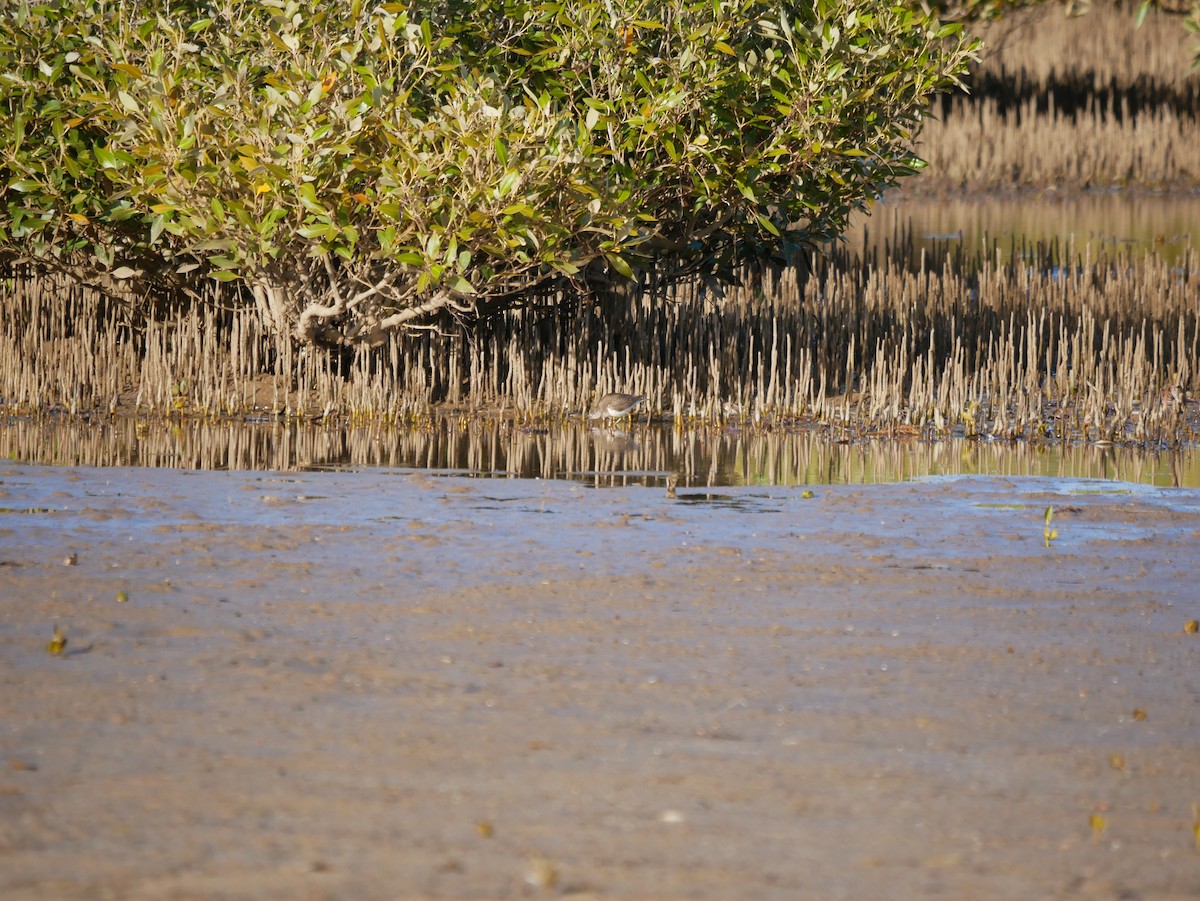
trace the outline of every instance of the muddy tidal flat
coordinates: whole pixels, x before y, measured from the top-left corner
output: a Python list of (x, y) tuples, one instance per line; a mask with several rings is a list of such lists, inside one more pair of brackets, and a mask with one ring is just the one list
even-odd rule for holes
[(671, 499), (661, 487), (594, 488), (562, 481), (479, 479), (400, 471), (248, 473), (9, 466), (0, 467), (0, 897), (6, 899), (380, 899), (553, 897), (690, 899), (1123, 898), (1200, 898), (1200, 637), (1185, 629), (1200, 613), (1200, 491), (1085, 480), (960, 478), (857, 487), (684, 489)]

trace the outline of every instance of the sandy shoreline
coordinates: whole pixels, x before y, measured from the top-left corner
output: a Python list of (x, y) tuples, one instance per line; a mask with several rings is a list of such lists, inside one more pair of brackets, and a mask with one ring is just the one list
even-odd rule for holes
[[(1200, 492), (1078, 481), (965, 479), (860, 488), (732, 489), (667, 498), (652, 488), (594, 490), (564, 482), (453, 479), (406, 472), (269, 474), (8, 466), (0, 470), (0, 764), (0, 896), (7, 898), (498, 898), (546, 895), (645, 898), (1197, 898), (1200, 889), (1193, 804), (1200, 801), (1200, 638), (1182, 630), (1199, 613)], [(1052, 503), (1060, 536), (1045, 549), (1040, 511)], [(57, 622), (69, 639), (61, 658), (45, 650)]]

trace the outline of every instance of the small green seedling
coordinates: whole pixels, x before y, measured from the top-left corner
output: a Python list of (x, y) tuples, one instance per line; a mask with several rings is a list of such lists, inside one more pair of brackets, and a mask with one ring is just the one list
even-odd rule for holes
[(979, 405), (978, 401), (971, 401), (964, 410), (960, 412), (960, 417), (964, 425), (964, 437), (970, 438), (979, 436), (979, 428), (976, 417), (979, 411)]
[(1052, 527), (1053, 511), (1053, 506), (1048, 506), (1045, 511), (1044, 516), (1044, 528), (1043, 532), (1045, 545), (1046, 549), (1051, 547), (1051, 542), (1058, 537), (1058, 531)]
[(63, 655), (68, 642), (67, 638), (60, 626), (56, 624), (53, 630), (53, 637), (46, 645), (46, 651), (53, 656), (61, 656)]

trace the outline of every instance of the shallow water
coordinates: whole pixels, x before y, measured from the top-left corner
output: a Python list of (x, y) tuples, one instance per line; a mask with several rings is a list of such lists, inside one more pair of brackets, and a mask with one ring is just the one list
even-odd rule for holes
[[(555, 576), (651, 573), (668, 554), (672, 570), (708, 564), (725, 554), (732, 569), (747, 567), (761, 554), (789, 556), (802, 546), (806, 553), (881, 553), (928, 568), (985, 549), (989, 560), (1033, 553), (1042, 545), (1044, 508), (1057, 503), (1055, 553), (1185, 537), (1200, 515), (1200, 492), (1068, 476), (1028, 478), (925, 477), (916, 484), (887, 486), (827, 485), (809, 493), (789, 485), (678, 489), (676, 498), (642, 480), (600, 492), (578, 482), (517, 478), (481, 481), (457, 474), (380, 468), (364, 471), (230, 473), (120, 467), (49, 467), (0, 464), (0, 546), (10, 557), (63, 541), (83, 552), (97, 531), (137, 549), (137, 555), (159, 554), (153, 569), (175, 581), (196, 577), (176, 563), (164, 572), (162, 554), (182, 541), (194, 550), (227, 532), (249, 529), (260, 534), (269, 553), (272, 534), (297, 536), (309, 565), (336, 569), (368, 560), (333, 550), (338, 529), (368, 532), (379, 549), (427, 545), (438, 549), (406, 568), (406, 591), (453, 589), (464, 580), (496, 584)], [(1111, 521), (1112, 510), (1125, 510), (1118, 526)], [(1091, 511), (1104, 509), (1108, 519), (1095, 520)]]
[(1200, 194), (1103, 192), (1058, 196), (1052, 192), (1035, 195), (934, 198), (906, 196), (903, 192), (890, 192), (875, 204), (870, 215), (858, 215), (846, 237), (846, 248), (866, 257), (876, 254), (883, 260), (885, 247), (901, 245), (910, 237), (914, 254), (924, 253), (930, 265), (939, 264), (947, 254), (986, 254), (992, 261), (1031, 255), (1037, 246), (1057, 246), (1059, 255), (1082, 255), (1089, 246), (1093, 260), (1100, 254), (1128, 253), (1139, 256), (1150, 252), (1178, 264), (1200, 244)]
[(486, 477), (560, 479), (595, 485), (664, 485), (667, 475), (677, 474), (681, 486), (865, 484), (899, 482), (934, 476), (984, 475), (1100, 479), (1169, 487), (1200, 487), (1200, 455), (1193, 444), (1177, 450), (1105, 445), (1004, 443), (957, 439), (932, 442), (873, 439), (842, 443), (814, 431), (762, 432), (713, 429), (678, 432), (671, 428), (638, 424), (624, 430), (591, 428), (578, 422), (543, 428), (525, 428), (503, 421), (436, 419), (428, 427), (413, 429), (355, 429), (278, 423), (139, 423), (129, 420), (83, 422), (52, 418), (0, 420), (0, 458), (63, 466), (127, 466), (206, 470), (291, 471), (333, 469), (412, 469)]

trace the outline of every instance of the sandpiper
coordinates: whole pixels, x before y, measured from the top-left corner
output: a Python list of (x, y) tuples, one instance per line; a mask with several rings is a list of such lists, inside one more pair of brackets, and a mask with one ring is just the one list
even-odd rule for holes
[(632, 413), (644, 400), (643, 396), (620, 393), (612, 393), (603, 395), (588, 415), (588, 419), (620, 419)]
[(1181, 385), (1176, 383), (1168, 385), (1163, 389), (1160, 395), (1160, 401), (1164, 404), (1169, 402), (1174, 404), (1179, 407), (1185, 406), (1190, 398), (1185, 388)]

